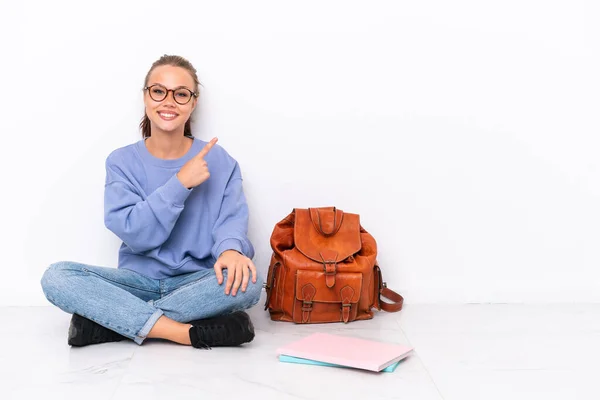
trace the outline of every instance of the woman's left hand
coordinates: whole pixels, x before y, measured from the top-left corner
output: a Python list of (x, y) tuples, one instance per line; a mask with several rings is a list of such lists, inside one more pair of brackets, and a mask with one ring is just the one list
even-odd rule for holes
[(241, 284), (242, 293), (246, 291), (251, 271), (252, 275), (252, 283), (256, 283), (256, 269), (251, 259), (234, 250), (228, 250), (226, 251), (222, 252), (214, 266), (219, 286), (223, 283), (223, 269), (228, 269), (227, 280), (225, 287), (225, 294), (229, 295), (231, 289), (232, 296), (235, 296)]

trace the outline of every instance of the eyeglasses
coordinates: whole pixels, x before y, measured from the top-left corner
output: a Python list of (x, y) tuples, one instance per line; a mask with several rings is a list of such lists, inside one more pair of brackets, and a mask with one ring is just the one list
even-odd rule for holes
[(173, 98), (175, 102), (181, 105), (185, 105), (190, 101), (192, 97), (198, 97), (198, 94), (193, 92), (186, 88), (168, 89), (162, 85), (158, 84), (155, 84), (150, 86), (144, 87), (144, 90), (148, 90), (148, 92), (152, 100), (159, 102), (163, 101), (167, 97), (169, 92), (173, 92)]

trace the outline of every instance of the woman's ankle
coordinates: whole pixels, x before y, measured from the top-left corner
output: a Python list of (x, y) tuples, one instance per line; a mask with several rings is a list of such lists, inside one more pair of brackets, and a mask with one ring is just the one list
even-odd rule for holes
[(184, 345), (191, 345), (189, 330), (191, 326), (189, 323), (181, 323), (170, 319), (162, 315), (157, 321), (147, 336), (149, 338), (157, 338), (164, 339)]

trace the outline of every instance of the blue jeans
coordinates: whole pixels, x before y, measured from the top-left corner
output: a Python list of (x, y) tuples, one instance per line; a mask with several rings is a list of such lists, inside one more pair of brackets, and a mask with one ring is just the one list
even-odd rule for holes
[(75, 262), (63, 261), (51, 265), (40, 280), (46, 299), (67, 313), (76, 313), (133, 340), (140, 346), (156, 322), (162, 315), (179, 322), (187, 322), (250, 308), (258, 302), (262, 288), (262, 281), (258, 275), (254, 285), (250, 279), (245, 293), (238, 289), (236, 296), (224, 294), (227, 270), (223, 270), (224, 279), (222, 285), (218, 285), (214, 268), (163, 279), (152, 279), (130, 270), (93, 266)]

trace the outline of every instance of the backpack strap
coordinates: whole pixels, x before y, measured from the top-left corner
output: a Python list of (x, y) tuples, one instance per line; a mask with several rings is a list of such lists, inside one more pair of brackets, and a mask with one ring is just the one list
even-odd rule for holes
[(280, 266), (280, 262), (278, 261), (269, 267), (267, 279), (263, 284), (263, 288), (266, 290), (267, 294), (264, 309), (265, 311), (269, 308), (271, 297), (274, 290), (274, 285), (275, 277), (277, 272), (277, 268)]
[[(381, 271), (378, 265), (375, 266), (378, 275), (379, 285), (379, 294), (378, 303), (381, 309), (387, 312), (396, 312), (401, 310), (403, 305), (404, 300), (402, 296), (396, 292), (388, 288), (386, 282), (383, 281)], [(382, 296), (392, 301), (392, 303), (385, 302), (381, 299), (381, 295)]]

